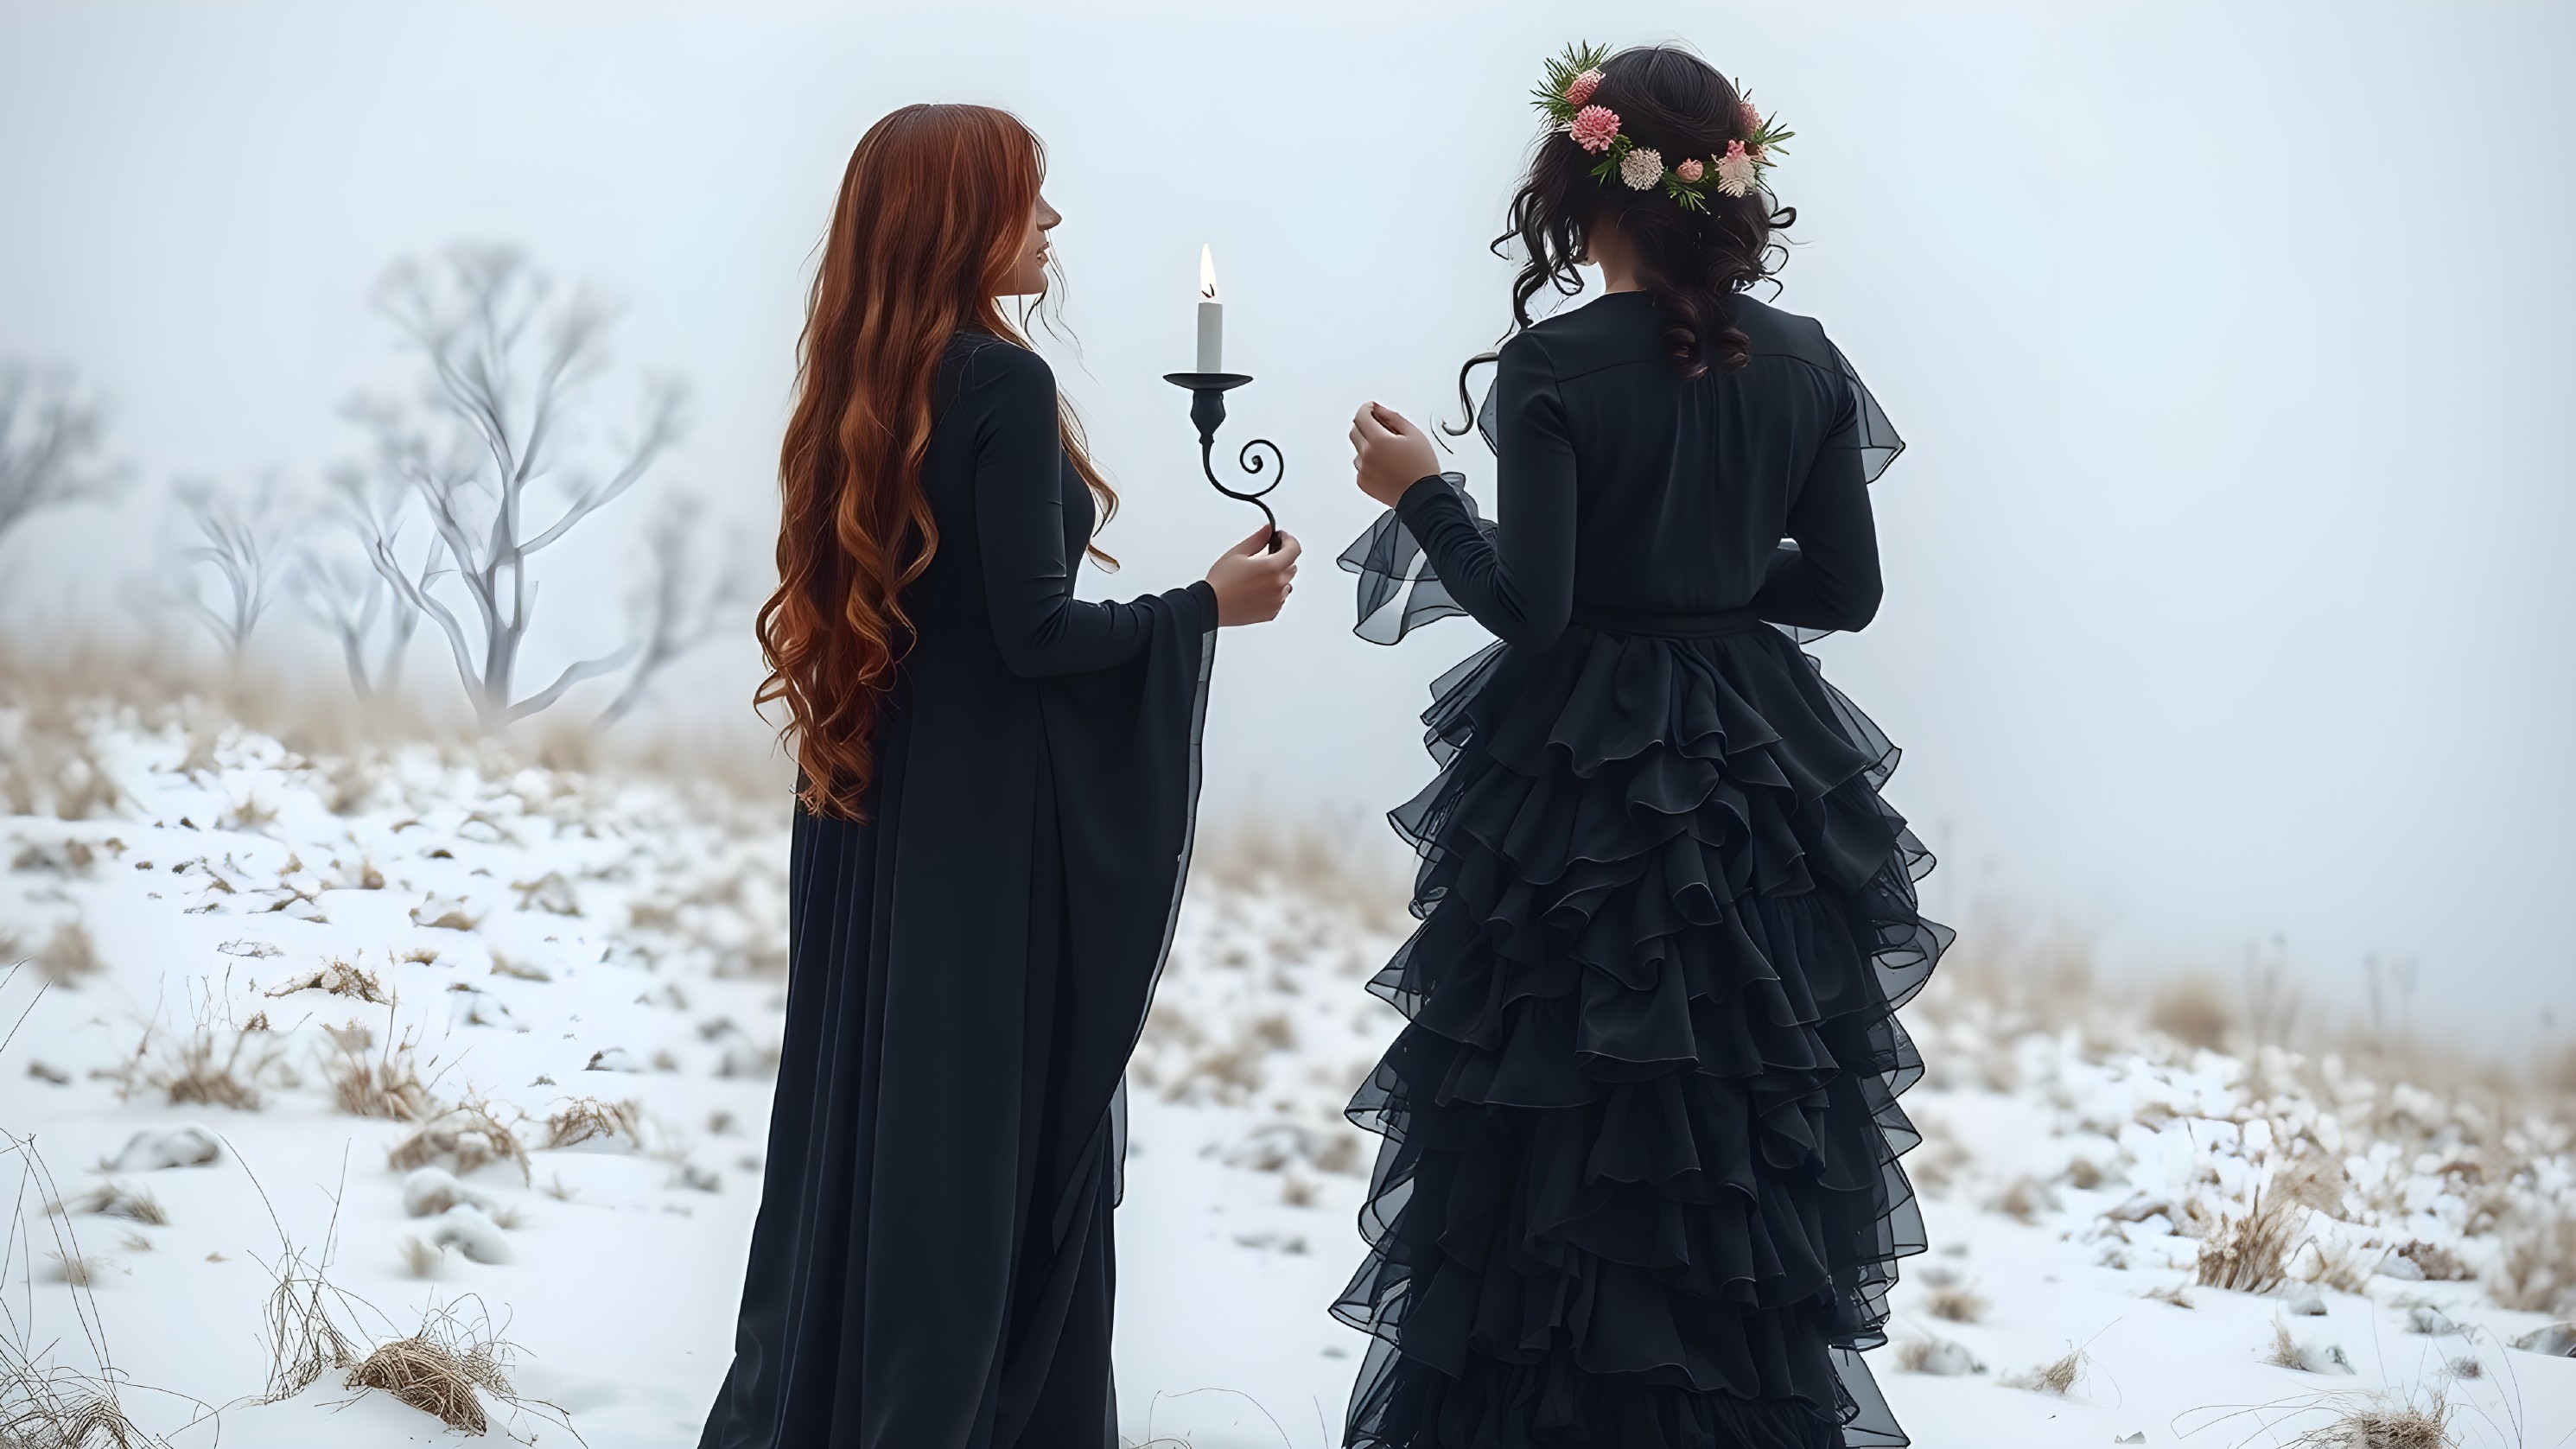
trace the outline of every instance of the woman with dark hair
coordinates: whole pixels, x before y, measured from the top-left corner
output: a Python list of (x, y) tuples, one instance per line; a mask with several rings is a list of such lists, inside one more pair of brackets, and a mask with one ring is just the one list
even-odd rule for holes
[[(1895, 1157), (1917, 1140), (1895, 1101), (1921, 1068), (1892, 1011), (1922, 985), (1950, 934), (1918, 914), (1913, 886), (1930, 859), (1879, 793), (1897, 753), (1784, 632), (1859, 629), (1882, 592), (1867, 488), (1902, 445), (1819, 325), (1745, 295), (1777, 267), (1776, 231), (1795, 221), (1765, 184), (1785, 136), (1712, 67), (1676, 48), (1569, 51), (1537, 94), (1550, 119), (1500, 239), (1524, 249), (1508, 337), (1477, 423), (1497, 456), (1498, 526), (1485, 522), (1421, 430), (1372, 403), (1353, 422), (1359, 487), (1393, 509), (1342, 559), (1362, 577), (1362, 636), (1391, 644), (1416, 622), (1465, 611), (1501, 639), (1443, 678), (1426, 721), (1439, 776), (1393, 818), (1421, 853), (1414, 938), (1371, 985), (1411, 1019), (1349, 1110), (1385, 1138), (1362, 1223), (1371, 1254), (1334, 1311), (1376, 1338), (1350, 1405), (1349, 1445), (1777, 1449), (1906, 1444), (1857, 1353), (1881, 1343), (1896, 1258), (1923, 1250), (1920, 1217)], [(1600, 267), (1606, 295), (1533, 322), (1526, 305), (1542, 285), (1577, 294), (1585, 261)]]
[(1072, 578), (1113, 498), (1042, 362), (995, 299), (1045, 294), (1056, 213), (1041, 195), (1042, 149), (1016, 118), (981, 106), (907, 106), (873, 125), (849, 159), (809, 300), (796, 402), (781, 452), (780, 584), (757, 620), (770, 673), (757, 699), (784, 704), (800, 770), (791, 847), (787, 1028), (733, 1362), (701, 1438), (703, 1449), (1113, 1449), (1111, 1213), (1121, 1174), (1120, 1083), (1170, 937), (1197, 796), (1199, 735), (1216, 628), (1274, 618), (1295, 575), (1296, 542), (1266, 552), (1267, 530), (1224, 554), (1201, 583), (1121, 604), (1076, 601)]

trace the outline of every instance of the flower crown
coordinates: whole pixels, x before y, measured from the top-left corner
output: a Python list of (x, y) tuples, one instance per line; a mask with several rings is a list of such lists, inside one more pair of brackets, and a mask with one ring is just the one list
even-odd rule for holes
[(1642, 191), (1658, 188), (1684, 210), (1705, 211), (1705, 185), (1711, 184), (1730, 197), (1743, 198), (1761, 183), (1775, 153), (1786, 154), (1780, 143), (1796, 133), (1778, 128), (1776, 118), (1764, 118), (1748, 97), (1740, 101), (1744, 139), (1728, 141), (1724, 154), (1708, 158), (1688, 157), (1669, 165), (1657, 149), (1639, 146), (1622, 129), (1620, 116), (1608, 107), (1588, 104), (1604, 78), (1600, 67), (1611, 54), (1605, 46), (1575, 45), (1547, 63), (1545, 83), (1533, 92), (1534, 102), (1574, 144), (1599, 157), (1590, 174), (1605, 183), (1614, 171), (1629, 188)]

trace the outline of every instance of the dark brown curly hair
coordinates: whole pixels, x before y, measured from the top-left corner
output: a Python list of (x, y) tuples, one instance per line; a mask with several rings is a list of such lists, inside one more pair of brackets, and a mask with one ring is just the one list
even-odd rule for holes
[[(1787, 253), (1774, 234), (1795, 224), (1797, 214), (1757, 183), (1744, 197), (1730, 197), (1711, 182), (1702, 187), (1706, 211), (1686, 210), (1659, 189), (1639, 190), (1591, 174), (1597, 158), (1552, 129), (1537, 140), (1525, 175), (1509, 206), (1507, 228), (1491, 244), (1496, 255), (1508, 257), (1516, 243), (1523, 261), (1512, 288), (1513, 325), (1506, 335), (1532, 325), (1529, 302), (1544, 286), (1570, 297), (1583, 289), (1578, 267), (1589, 231), (1608, 221), (1634, 246), (1642, 288), (1652, 296), (1665, 323), (1663, 339), (1682, 377), (1740, 369), (1749, 358), (1749, 340), (1734, 323), (1732, 298), (1777, 271)], [(1624, 49), (1599, 66), (1603, 77), (1587, 104), (1609, 107), (1637, 146), (1654, 148), (1667, 158), (1724, 156), (1729, 142), (1748, 140), (1742, 98), (1735, 85), (1703, 59), (1675, 46)], [(1469, 360), (1460, 373), (1460, 398), (1473, 416), (1466, 380), (1473, 369), (1497, 358), (1489, 351)]]

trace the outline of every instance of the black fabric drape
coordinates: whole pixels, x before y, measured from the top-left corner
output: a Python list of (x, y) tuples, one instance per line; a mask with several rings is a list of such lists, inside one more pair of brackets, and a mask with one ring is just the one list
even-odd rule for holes
[(922, 476), (942, 533), (933, 564), (905, 595), (919, 637), (886, 701), (864, 821), (796, 815), (791, 850), (789, 1002), (762, 1203), (754, 1230), (734, 1360), (701, 1439), (702, 1449), (1045, 1449), (1116, 1443), (1108, 1351), (1120, 1150), (1115, 1099), (1168, 945), (1198, 790), (1198, 745), (1216, 621), (1205, 584), (1120, 604), (1082, 603), (1070, 591), (1094, 509), (1057, 445), (1053, 377), (1032, 353), (990, 337), (961, 333), (942, 367), (937, 424)]

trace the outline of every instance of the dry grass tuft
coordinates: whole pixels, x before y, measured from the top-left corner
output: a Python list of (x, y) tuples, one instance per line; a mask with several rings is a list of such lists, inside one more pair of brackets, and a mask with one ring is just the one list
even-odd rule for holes
[(2036, 1366), (2030, 1370), (2003, 1375), (1998, 1381), (2006, 1386), (2064, 1398), (2085, 1376), (2090, 1357), (2080, 1348), (2070, 1348), (2069, 1352), (2059, 1359)]
[(2303, 1281), (2341, 1292), (2359, 1295), (2366, 1291), (2369, 1279), (2384, 1254), (2379, 1250), (2348, 1242), (2322, 1242), (2313, 1238), (2304, 1242), (2293, 1256), (2296, 1275)]
[(86, 877), (95, 874), (99, 853), (88, 841), (74, 838), (55, 843), (32, 842), (24, 844), (11, 862), (10, 870), (23, 873), (48, 873), (71, 877)]
[(2198, 973), (2170, 978), (2159, 985), (2150, 999), (2146, 1014), (2147, 1025), (2190, 1047), (2214, 1050), (2223, 1048), (2235, 1023), (2226, 992), (2214, 979)]
[(2272, 1341), (2263, 1358), (2263, 1362), (2272, 1366), (2304, 1371), (2307, 1367), (2305, 1354), (2285, 1323), (2275, 1321)]
[(44, 946), (28, 958), (50, 985), (70, 986), (104, 971), (105, 965), (86, 926), (80, 920), (68, 920), (58, 924)]
[(437, 1114), (389, 1152), (389, 1164), (405, 1172), (436, 1164), (461, 1178), (486, 1165), (502, 1161), (517, 1167), (523, 1181), (529, 1180), (532, 1162), (514, 1130), (499, 1119), (488, 1103), (472, 1099)]
[(2031, 1176), (2022, 1176), (2013, 1181), (1987, 1202), (1988, 1208), (2026, 1224), (2036, 1223), (2040, 1217), (2058, 1206), (2054, 1192), (2047, 1183)]
[(2288, 1203), (2339, 1216), (2352, 1183), (2339, 1158), (2319, 1149), (2301, 1153), (2273, 1174), (2271, 1189)]
[(337, 1313), (358, 1302), (327, 1283), (323, 1272), (290, 1248), (275, 1270), (276, 1284), (265, 1309), (265, 1334), (271, 1358), (268, 1384), (260, 1402), (275, 1402), (295, 1396), (333, 1370), (345, 1370), (347, 1387), (382, 1391), (454, 1428), (480, 1436), (491, 1426), (485, 1397), (515, 1408), (541, 1408), (562, 1421), (559, 1408), (516, 1396), (505, 1374), (511, 1351), (480, 1314), (468, 1321), (450, 1308), (432, 1308), (415, 1334), (370, 1347), (339, 1325)]
[(101, 1274), (110, 1266), (105, 1260), (95, 1257), (51, 1251), (47, 1256), (51, 1279), (75, 1289), (89, 1289), (95, 1287)]
[(1917, 1117), (1916, 1124), (1923, 1137), (1915, 1150), (1905, 1155), (1902, 1168), (1909, 1180), (1925, 1195), (1936, 1198), (1946, 1197), (1972, 1164), (1974, 1158), (1945, 1117), (1926, 1114)]
[(2576, 1217), (2556, 1210), (2523, 1213), (2502, 1224), (2499, 1233), (2503, 1250), (2487, 1285), (2498, 1305), (2515, 1310), (2554, 1313), (2576, 1313)]
[(167, 1226), (169, 1219), (166, 1211), (147, 1188), (129, 1187), (123, 1183), (111, 1181), (70, 1198), (49, 1204), (47, 1211), (58, 1215), (79, 1214), (113, 1217), (150, 1226)]
[(333, 995), (348, 997), (371, 1005), (390, 1006), (394, 1000), (377, 975), (334, 957), (324, 963), (323, 967), (307, 976), (273, 988), (264, 993), (272, 999), (310, 990), (320, 990)]
[(349, 1115), (401, 1122), (424, 1122), (439, 1114), (439, 1105), (420, 1073), (420, 1064), (411, 1041), (389, 1042), (381, 1053), (368, 1057), (361, 1037), (345, 1032), (334, 1035), (339, 1058), (324, 1068), (336, 1107)]
[(2453, 1443), (2450, 1433), (2451, 1406), (2438, 1392), (2426, 1403), (2416, 1404), (2385, 1392), (2355, 1396), (2333, 1422), (2310, 1430), (2289, 1441), (2290, 1449), (2448, 1449)]
[(2396, 1249), (2396, 1254), (2414, 1264), (2426, 1281), (2464, 1281), (2474, 1276), (2468, 1266), (2455, 1251), (2445, 1246), (2421, 1240), (2412, 1240)]
[(50, 681), (33, 677), (13, 650), (0, 660), (0, 703), (12, 706), (18, 717), (0, 724), (0, 801), (11, 815), (49, 815), (66, 820), (88, 819), (107, 813), (124, 795), (93, 749), (85, 721), (75, 717), (72, 695), (48, 689)]
[(166, 1449), (165, 1441), (131, 1423), (117, 1399), (113, 1380), (32, 1361), (12, 1343), (0, 1341), (0, 1444), (10, 1449)]
[(1371, 820), (1253, 809), (1239, 817), (1245, 823), (1203, 830), (1191, 856), (1192, 877), (1245, 889), (1284, 886), (1310, 899), (1346, 907), (1371, 929), (1394, 930), (1407, 923), (1412, 883), (1411, 862), (1385, 846)]
[(1953, 1284), (1933, 1288), (1927, 1296), (1926, 1309), (1932, 1316), (1952, 1322), (1973, 1323), (1980, 1322), (1990, 1306), (1989, 1300), (1964, 1285)]
[(414, 924), (427, 928), (472, 932), (478, 927), (480, 919), (469, 913), (463, 901), (432, 897), (411, 909), (408, 915)]
[(2259, 1186), (2254, 1192), (2247, 1212), (2240, 1216), (2224, 1216), (2200, 1244), (2195, 1281), (2200, 1285), (2251, 1293), (2270, 1292), (2287, 1280), (2287, 1267), (2307, 1210), (2280, 1194), (2267, 1195)]
[(506, 1375), (506, 1347), (488, 1337), (459, 1330), (452, 1318), (435, 1314), (418, 1334), (379, 1345), (351, 1370), (346, 1381), (351, 1388), (376, 1389), (433, 1416), (449, 1426), (478, 1436), (488, 1431), (489, 1418), (482, 1399), (485, 1394), (507, 1402), (516, 1402)]
[(330, 1305), (339, 1295), (325, 1280), (321, 1268), (307, 1264), (301, 1254), (288, 1250), (272, 1272), (276, 1282), (263, 1310), (263, 1336), (270, 1354), (268, 1380), (260, 1402), (271, 1403), (296, 1396), (330, 1369), (347, 1367), (355, 1362), (355, 1346), (333, 1318)]
[(434, 1278), (444, 1259), (444, 1249), (430, 1243), (415, 1235), (406, 1235), (401, 1240), (399, 1246), (407, 1275), (418, 1280)]
[(595, 1140), (617, 1143), (641, 1151), (641, 1108), (633, 1099), (609, 1104), (594, 1097), (571, 1099), (547, 1118), (544, 1149), (560, 1149)]
[(216, 1021), (209, 1006), (186, 1034), (165, 1039), (153, 1028), (147, 1028), (132, 1057), (110, 1074), (119, 1084), (119, 1095), (128, 1099), (144, 1091), (159, 1092), (170, 1105), (217, 1105), (241, 1111), (258, 1111), (263, 1104), (262, 1083), (279, 1070), (283, 1052), (267, 1031), (238, 1028)]
[(1897, 1367), (1903, 1372), (1947, 1376), (1984, 1373), (1986, 1368), (1965, 1347), (1951, 1340), (1925, 1336), (1901, 1339), (1894, 1346), (1893, 1356)]
[(494, 950), (489, 974), (540, 983), (550, 982), (552, 978), (542, 967), (513, 960)]
[(2147, 1299), (2161, 1302), (2183, 1309), (2194, 1309), (2198, 1306), (2189, 1297), (2184, 1284), (2170, 1284), (2148, 1290), (2142, 1296)]

